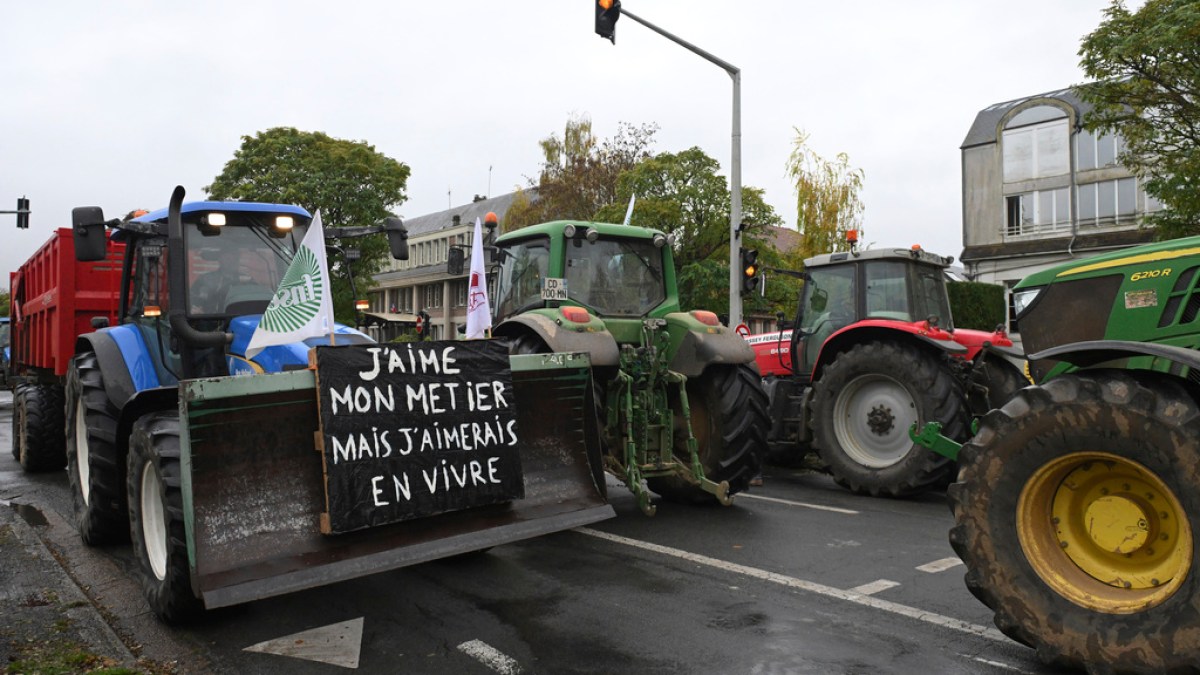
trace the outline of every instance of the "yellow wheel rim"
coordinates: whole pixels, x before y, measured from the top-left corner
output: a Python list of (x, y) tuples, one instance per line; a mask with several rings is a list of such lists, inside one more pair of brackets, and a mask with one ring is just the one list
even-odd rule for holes
[(1059, 594), (1082, 607), (1112, 613), (1132, 613), (1158, 605), (1171, 596), (1188, 576), (1193, 550), (1192, 533), (1181, 504), (1171, 490), (1150, 470), (1131, 460), (1106, 453), (1075, 453), (1045, 464), (1036, 471), (1022, 491), (1017, 510), (1017, 532), (1024, 553), (1039, 576)]

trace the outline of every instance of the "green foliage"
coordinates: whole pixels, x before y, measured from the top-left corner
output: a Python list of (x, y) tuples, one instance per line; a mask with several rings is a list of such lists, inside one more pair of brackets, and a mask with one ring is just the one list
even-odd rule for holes
[(1085, 126), (1092, 131), (1120, 134), (1126, 145), (1120, 161), (1143, 180), (1146, 191), (1169, 208), (1149, 217), (1148, 222), (1158, 226), (1158, 237), (1165, 239), (1200, 233), (1200, 193), (1195, 186), (1200, 177), (1200, 41), (1200, 4), (1192, 0), (1149, 0), (1136, 12), (1129, 11), (1121, 0), (1116, 0), (1104, 11), (1104, 19), (1096, 30), (1084, 37), (1079, 54), (1085, 75), (1098, 81), (1077, 88), (1082, 98), (1094, 106), (1084, 119)]
[(799, 250), (801, 259), (824, 253), (847, 250), (846, 231), (860, 230), (864, 207), (859, 197), (865, 177), (862, 170), (850, 167), (848, 155), (840, 152), (832, 163), (818, 155), (808, 145), (809, 134), (797, 128), (793, 151), (787, 164), (787, 174), (794, 180), (797, 202), (797, 227), (801, 235)]
[(976, 282), (952, 282), (946, 284), (955, 328), (960, 328), (992, 331), (997, 325), (1005, 324), (1006, 312), (1006, 303), (1004, 289), (1001, 285)]
[[(297, 204), (314, 213), (319, 209), (326, 231), (332, 227), (373, 225), (391, 214), (406, 199), (405, 189), (410, 170), (407, 165), (378, 152), (366, 142), (336, 139), (320, 132), (305, 132), (286, 127), (276, 127), (242, 139), (242, 145), (221, 172), (205, 190), (215, 200), (238, 200)], [(386, 240), (380, 235), (345, 242), (342, 246), (358, 248), (362, 255), (352, 268), (359, 297), (365, 298), (373, 282), (372, 275), (381, 269), (388, 256)], [(354, 305), (344, 255), (331, 245), (329, 252), (331, 275), (334, 280), (334, 306), (336, 320), (353, 325)]]
[(11, 297), (10, 292), (6, 289), (0, 290), (0, 316), (5, 317), (9, 316), (10, 312)]
[[(622, 222), (631, 196), (637, 196), (630, 224), (673, 233), (676, 239), (674, 254), (680, 280), (681, 305), (687, 309), (706, 309), (719, 313), (728, 312), (729, 291), (730, 190), (726, 178), (718, 174), (719, 163), (697, 147), (677, 153), (662, 153), (643, 160), (618, 178), (615, 201), (596, 211), (591, 219), (603, 222)], [(742, 245), (760, 250), (760, 263), (767, 264), (778, 258), (770, 248), (766, 233), (769, 227), (781, 225), (782, 220), (764, 200), (762, 189), (743, 186), (742, 195), (743, 222), (748, 226), (742, 232)]]
[(607, 140), (598, 139), (593, 133), (591, 121), (582, 117), (568, 119), (562, 137), (554, 135), (542, 140), (543, 163), (537, 180), (530, 180), (530, 186), (537, 189), (537, 199), (530, 199), (527, 194), (520, 193), (505, 216), (504, 232), (533, 224), (562, 219), (589, 220), (599, 208), (617, 201), (616, 189), (618, 176), (650, 156), (650, 149), (657, 127), (653, 125), (635, 126), (622, 122), (615, 137)]

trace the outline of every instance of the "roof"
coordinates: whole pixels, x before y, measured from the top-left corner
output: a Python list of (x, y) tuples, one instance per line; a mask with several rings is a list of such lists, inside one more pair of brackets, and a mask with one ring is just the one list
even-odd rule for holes
[(953, 259), (935, 254), (918, 247), (908, 248), (885, 248), (860, 250), (855, 252), (843, 252), (822, 254), (805, 260), (805, 268), (814, 268), (832, 264), (864, 260), (892, 259), (909, 260), (946, 267), (950, 265)]
[(994, 104), (980, 111), (977, 115), (960, 148), (961, 149), (997, 142), (997, 133), (1001, 120), (1013, 109), (1023, 104), (1040, 100), (1058, 100), (1074, 108), (1076, 120), (1080, 119), (1082, 115), (1091, 110), (1091, 106), (1079, 97), (1074, 86), (1053, 91), (1024, 97), (1010, 101)]
[[(502, 222), (505, 214), (512, 205), (517, 193), (510, 193), (454, 207), (450, 209), (403, 220), (410, 237), (431, 233), (455, 227), (454, 216), (459, 216), (459, 225), (472, 225), (477, 217), (482, 221), (488, 212), (495, 212)], [(530, 200), (536, 199), (536, 187), (524, 191)]]
[[(196, 212), (222, 211), (229, 212), (255, 212), (288, 213), (301, 216), (305, 218), (311, 218), (310, 214), (302, 207), (292, 205), (248, 202), (225, 201), (200, 201), (181, 204), (181, 215)], [(168, 217), (169, 209), (163, 208), (133, 219), (133, 222), (150, 222), (165, 221)]]
[(756, 232), (757, 235), (767, 240), (772, 247), (777, 250), (783, 252), (790, 251), (796, 248), (801, 242), (801, 235), (796, 229), (789, 227), (769, 226), (764, 230)]

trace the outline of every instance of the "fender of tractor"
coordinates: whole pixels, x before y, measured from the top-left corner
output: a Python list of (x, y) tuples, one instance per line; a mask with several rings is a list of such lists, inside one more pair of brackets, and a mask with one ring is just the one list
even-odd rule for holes
[(492, 331), (495, 336), (515, 339), (531, 333), (535, 335), (554, 352), (583, 352), (588, 354), (594, 367), (616, 366), (619, 361), (617, 342), (600, 318), (588, 314), (586, 321), (578, 321), (582, 317), (571, 311), (572, 307), (532, 310), (505, 320)]

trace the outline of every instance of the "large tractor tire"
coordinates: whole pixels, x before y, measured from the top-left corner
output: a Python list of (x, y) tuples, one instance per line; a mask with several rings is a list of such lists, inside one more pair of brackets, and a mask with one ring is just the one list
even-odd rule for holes
[(1200, 409), (1192, 395), (1177, 382), (1158, 374), (1097, 370), (1059, 377), (1043, 385), (1022, 390), (1012, 401), (986, 416), (976, 437), (961, 450), (959, 480), (948, 492), (956, 523), (949, 540), (967, 566), (966, 581), (970, 590), (995, 612), (995, 625), (1012, 638), (1036, 649), (1043, 662), (1101, 672), (1144, 673), (1195, 672), (1200, 660), (1200, 552), (1194, 539), (1200, 525)]
[(203, 603), (192, 593), (184, 519), (180, 455), (180, 426), (177, 412), (159, 412), (142, 417), (135, 424), (131, 435), (126, 486), (128, 495), (129, 529), (144, 596), (151, 608), (160, 618), (169, 623), (183, 623), (195, 618), (203, 611)]
[(27, 384), (21, 386), (14, 395), (13, 416), (13, 445), (14, 455), (24, 471), (32, 473), (60, 470), (66, 465), (66, 453), (64, 431), (64, 414), (63, 387), (55, 384)]
[(96, 357), (93, 353), (85, 352), (75, 357), (68, 372), (66, 392), (66, 431), (68, 470), (73, 498), (75, 524), (84, 542), (93, 545), (123, 542), (128, 535), (128, 519), (126, 507), (124, 465), (118, 453), (115, 441), (119, 413), (109, 400)]
[(973, 416), (981, 417), (991, 410), (1001, 407), (1024, 387), (1031, 383), (1016, 366), (999, 356), (987, 355), (980, 364), (972, 369), (968, 384), (968, 405)]
[[(725, 366), (709, 366), (699, 378), (688, 378), (687, 389), (692, 429), (706, 478), (718, 483), (728, 481), (730, 495), (745, 490), (760, 470), (770, 424), (767, 413), (768, 403), (758, 372), (749, 365)], [(715, 496), (676, 476), (647, 479), (649, 488), (670, 501), (690, 503), (717, 503)], [(690, 466), (690, 457), (682, 427), (682, 416), (677, 414), (674, 452), (676, 459)]]
[(915, 346), (885, 341), (875, 341), (857, 345), (836, 357), (815, 384), (812, 425), (819, 452), (836, 482), (856, 493), (877, 496), (903, 497), (923, 493), (946, 483), (954, 466), (952, 461), (913, 443), (908, 433), (912, 423), (940, 422), (944, 436), (963, 439), (969, 425), (962, 388), (943, 358)]

